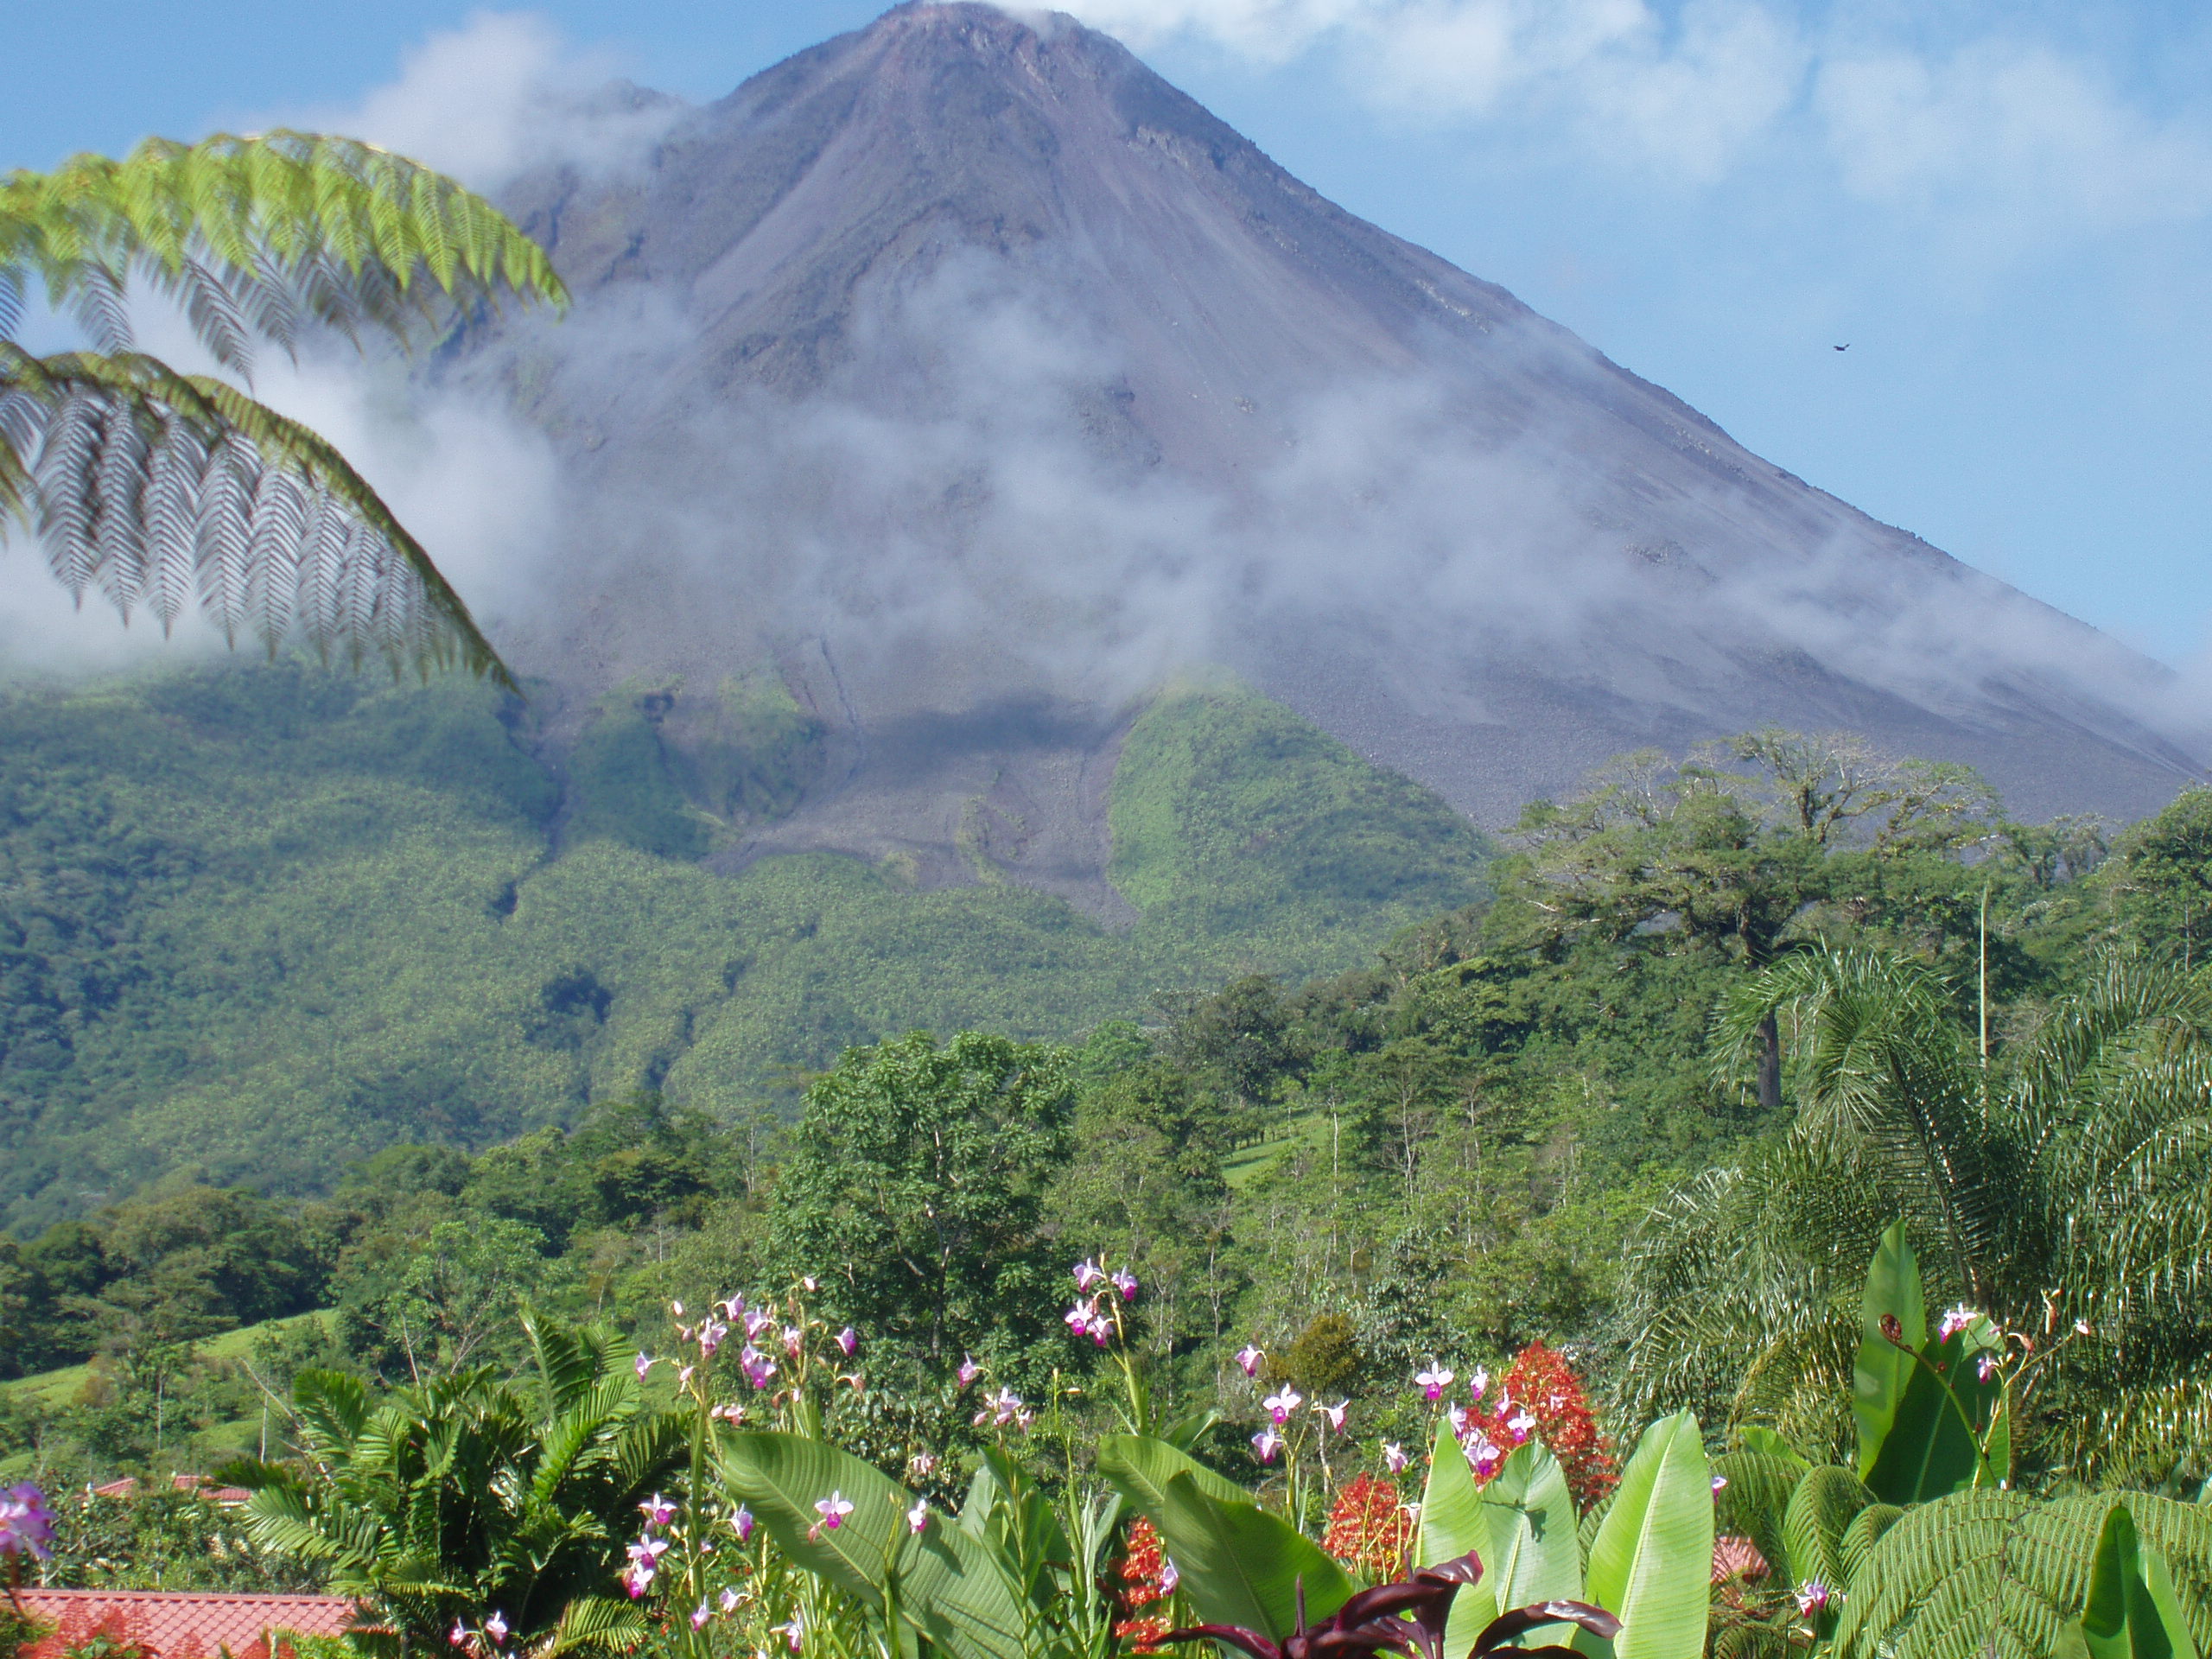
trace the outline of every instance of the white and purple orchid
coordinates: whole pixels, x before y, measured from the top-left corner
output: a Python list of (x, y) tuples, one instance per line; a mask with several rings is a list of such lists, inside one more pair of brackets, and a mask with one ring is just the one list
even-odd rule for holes
[(664, 1498), (661, 1493), (656, 1491), (649, 1499), (639, 1503), (637, 1506), (644, 1516), (648, 1528), (664, 1528), (671, 1524), (677, 1514), (677, 1506)]
[(1455, 1378), (1452, 1370), (1433, 1365), (1416, 1373), (1414, 1378), (1415, 1384), (1424, 1391), (1424, 1397), (1431, 1402), (1441, 1399), (1444, 1391)]
[(1946, 1311), (1938, 1324), (1938, 1341), (1947, 1341), (1954, 1335), (1967, 1329), (1981, 1316), (1979, 1312), (1961, 1303)]
[(1819, 1613), (1827, 1608), (1834, 1596), (1834, 1592), (1820, 1579), (1815, 1578), (1805, 1581), (1795, 1593), (1801, 1614), (1809, 1617)]
[(653, 1365), (658, 1362), (641, 1350), (637, 1355), (633, 1363), (633, 1368), (639, 1380), (644, 1382)]
[(854, 1327), (848, 1325), (837, 1332), (834, 1339), (843, 1354), (849, 1358), (855, 1353), (859, 1344), (859, 1338)]
[(1291, 1414), (1304, 1401), (1304, 1397), (1287, 1383), (1278, 1391), (1262, 1401), (1262, 1407), (1271, 1414), (1274, 1425), (1279, 1427), (1287, 1424)]
[(1382, 1448), (1382, 1454), (1387, 1472), (1394, 1476), (1402, 1472), (1409, 1463), (1409, 1458), (1400, 1443), (1384, 1442)]
[(918, 1498), (914, 1504), (904, 1513), (911, 1534), (918, 1535), (926, 1528), (929, 1518), (929, 1510), (926, 1498)]
[(1162, 1570), (1160, 1576), (1160, 1595), (1165, 1596), (1173, 1594), (1179, 1583), (1179, 1570), (1173, 1558), (1163, 1556)]
[(1134, 1301), (1140, 1287), (1139, 1282), (1127, 1267), (1116, 1269), (1110, 1276), (1110, 1281), (1119, 1292), (1124, 1302)]
[(703, 1599), (693, 1611), (690, 1617), (690, 1624), (695, 1632), (702, 1630), (711, 1618), (709, 1604)]
[(726, 1615), (734, 1614), (741, 1604), (743, 1599), (736, 1590), (726, 1586), (720, 1592), (718, 1599), (721, 1610)]
[(511, 1629), (501, 1611), (495, 1609), (490, 1618), (485, 1621), (483, 1627), (485, 1633), (489, 1636), (495, 1645), (503, 1644), (510, 1632)]
[(1249, 1344), (1234, 1356), (1235, 1360), (1248, 1378), (1255, 1377), (1265, 1357), (1264, 1351)]
[(710, 1358), (729, 1334), (730, 1325), (709, 1317), (699, 1328), (697, 1340), (702, 1357)]
[(729, 1523), (741, 1542), (748, 1541), (756, 1523), (755, 1518), (746, 1506), (742, 1503), (729, 1518)]
[(1536, 1426), (1536, 1420), (1524, 1409), (1516, 1409), (1505, 1421), (1503, 1426), (1516, 1445), (1525, 1444)]
[(1079, 1291), (1087, 1293), (1093, 1285), (1104, 1281), (1108, 1275), (1095, 1260), (1086, 1259), (1075, 1265), (1072, 1274)]
[(959, 1387), (963, 1389), (973, 1383), (982, 1373), (982, 1367), (973, 1358), (971, 1355), (963, 1354), (963, 1359), (956, 1374)]
[(1345, 1431), (1347, 1413), (1349, 1402), (1348, 1399), (1338, 1402), (1334, 1407), (1316, 1402), (1313, 1409), (1325, 1419), (1332, 1433), (1342, 1435)]
[(844, 1497), (840, 1491), (834, 1490), (829, 1497), (815, 1503), (814, 1507), (822, 1517), (822, 1524), (830, 1530), (838, 1529), (844, 1517), (853, 1512), (855, 1505), (852, 1501)]
[(1268, 1465), (1287, 1442), (1270, 1425), (1251, 1437), (1251, 1443), (1260, 1461)]

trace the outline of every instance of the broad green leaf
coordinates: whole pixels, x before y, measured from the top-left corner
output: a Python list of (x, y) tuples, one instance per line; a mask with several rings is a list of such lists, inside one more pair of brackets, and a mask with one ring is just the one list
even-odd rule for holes
[(1482, 1551), (1486, 1580), (1490, 1572), (1489, 1541), (1480, 1498), (1470, 1465), (1447, 1419), (1440, 1419), (1431, 1452), (1428, 1474), (1422, 1497), (1415, 1560), (1417, 1566), (1433, 1566), (1475, 1550)]
[[(1901, 1218), (1885, 1232), (1871, 1264), (1862, 1299), (1861, 1339), (1854, 1370), (1853, 1409), (1858, 1433), (1859, 1454), (1855, 1471), (1867, 1479), (1917, 1367), (1911, 1357), (1927, 1341), (1926, 1309), (1920, 1274)], [(1899, 1325), (1902, 1347), (1885, 1335), (1880, 1324), (1885, 1314), (1895, 1317)]]
[(1711, 1475), (1695, 1417), (1685, 1411), (1649, 1426), (1624, 1471), (1611, 1505), (1593, 1541), (1586, 1570), (1583, 1596), (1620, 1618), (1624, 1629), (1611, 1643), (1578, 1630), (1573, 1645), (1582, 1652), (1619, 1659), (1702, 1659), (1714, 1531)]
[(1746, 1425), (1738, 1430), (1738, 1443), (1740, 1450), (1774, 1459), (1795, 1466), (1801, 1474), (1811, 1466), (1809, 1461), (1777, 1432), (1760, 1425)]
[[(751, 1507), (787, 1559), (881, 1611), (890, 1580), (900, 1616), (956, 1659), (1027, 1659), (1026, 1617), (1017, 1592), (976, 1540), (950, 1518), (934, 1514), (920, 1535), (910, 1532), (905, 1515), (916, 1501), (913, 1495), (867, 1463), (824, 1443), (791, 1434), (763, 1432), (731, 1436), (721, 1458), (721, 1476), (732, 1493)], [(835, 1491), (855, 1504), (835, 1530), (821, 1527), (816, 1503)]]
[(1202, 1465), (1184, 1452), (1160, 1440), (1140, 1436), (1117, 1434), (1103, 1436), (1098, 1443), (1097, 1459), (1099, 1471), (1142, 1512), (1149, 1516), (1169, 1479), (1178, 1473), (1189, 1472), (1200, 1489), (1220, 1501), (1252, 1503), (1253, 1494)]
[(1209, 1408), (1173, 1420), (1160, 1427), (1156, 1438), (1180, 1451), (1189, 1452), (1221, 1418), (1218, 1410)]
[(1500, 1603), (1490, 1522), (1465, 1453), (1447, 1419), (1438, 1422), (1422, 1502), (1415, 1559), (1417, 1566), (1433, 1566), (1477, 1550), (1484, 1571), (1477, 1584), (1460, 1589), (1449, 1611), (1443, 1659), (1464, 1659), (1479, 1632), (1509, 1605)]
[[(1548, 1449), (1535, 1441), (1515, 1449), (1490, 1483), (1478, 1489), (1483, 1540), (1477, 1545), (1486, 1571), (1477, 1586), (1459, 1594), (1447, 1623), (1446, 1659), (1462, 1659), (1490, 1617), (1541, 1601), (1582, 1599), (1583, 1573), (1577, 1533), (1578, 1516), (1562, 1470)], [(1532, 1634), (1527, 1645), (1544, 1639)]]
[(2105, 1518), (2098, 1537), (2084, 1609), (2067, 1633), (2091, 1659), (2197, 1659), (2196, 1649), (2162, 1554), (2140, 1542), (2133, 1518), (2125, 1505), (2114, 1504)]
[(1987, 1422), (1999, 1394), (1997, 1383), (1980, 1382), (1965, 1333), (1955, 1333), (1948, 1341), (1927, 1343), (1865, 1478), (1867, 1484), (1883, 1502), (1902, 1505), (1929, 1502), (1974, 1483), (1982, 1456), (1976, 1435)]
[(1344, 1603), (1358, 1586), (1345, 1570), (1282, 1520), (1247, 1501), (1223, 1501), (1202, 1488), (1191, 1471), (1179, 1471), (1149, 1499), (1133, 1488), (1124, 1492), (1160, 1530), (1165, 1552), (1179, 1567), (1179, 1587), (1203, 1622), (1236, 1624), (1259, 1631), (1278, 1643), (1287, 1642), (1296, 1628), (1300, 1586), (1309, 1623), (1325, 1618)]

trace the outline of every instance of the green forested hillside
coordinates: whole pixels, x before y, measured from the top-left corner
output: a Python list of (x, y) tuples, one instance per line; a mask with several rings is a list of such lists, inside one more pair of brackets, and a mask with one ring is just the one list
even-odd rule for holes
[(1220, 690), (1164, 697), (1137, 721), (1114, 785), (1115, 878), (1143, 913), (1126, 933), (1111, 933), (1058, 900), (1007, 885), (917, 893), (889, 872), (831, 855), (772, 858), (727, 879), (693, 863), (743, 820), (786, 810), (811, 778), (817, 734), (785, 700), (737, 687), (708, 729), (666, 729), (651, 697), (612, 699), (557, 763), (541, 757), (529, 707), (459, 680), (404, 689), (283, 665), (211, 670), (72, 693), (16, 694), (0, 711), (0, 1212), (20, 1228), (83, 1209), (181, 1166), (280, 1192), (323, 1190), (344, 1162), (390, 1141), (492, 1141), (644, 1085), (725, 1116), (762, 1109), (848, 1045), (918, 1026), (1062, 1037), (1236, 971), (1325, 972), (1352, 965), (1407, 920), (1465, 903), (1480, 890), (1481, 847), (1442, 804), (1262, 700)]

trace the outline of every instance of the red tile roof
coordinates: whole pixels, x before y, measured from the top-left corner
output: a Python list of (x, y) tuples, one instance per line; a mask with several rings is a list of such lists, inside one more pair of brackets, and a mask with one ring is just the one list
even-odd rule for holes
[[(214, 1485), (208, 1477), (194, 1474), (175, 1473), (171, 1478), (172, 1490), (179, 1491), (196, 1491), (221, 1505), (230, 1507), (248, 1502), (253, 1494), (248, 1490), (234, 1487)], [(131, 1498), (139, 1496), (144, 1489), (137, 1478), (124, 1478), (90, 1489), (95, 1496), (119, 1498)]]
[(343, 1597), (31, 1588), (20, 1591), (26, 1611), (37, 1619), (71, 1630), (87, 1630), (119, 1613), (129, 1633), (163, 1659), (216, 1659), (225, 1650), (240, 1656), (273, 1630), (333, 1637), (346, 1630), (355, 1618), (356, 1604)]

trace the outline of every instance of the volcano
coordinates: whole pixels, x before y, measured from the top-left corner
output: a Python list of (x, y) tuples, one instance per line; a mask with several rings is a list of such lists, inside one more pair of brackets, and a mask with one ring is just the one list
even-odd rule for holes
[(612, 691), (650, 696), (673, 742), (731, 678), (772, 672), (829, 731), (829, 761), (796, 811), (754, 824), (728, 861), (808, 847), (907, 857), (932, 881), (1008, 876), (1110, 911), (1101, 801), (1130, 713), (1164, 684), (1233, 676), (1491, 823), (1618, 752), (1688, 745), (1760, 725), (1860, 732), (1891, 752), (1974, 764), (2023, 815), (2152, 810), (2199, 769), (2194, 741), (2160, 715), (2172, 696), (2160, 666), (1751, 454), (1710, 421), (1491, 284), (1332, 206), (1111, 40), (1065, 17), (962, 3), (907, 5), (760, 73), (718, 104), (682, 111), (646, 162), (616, 176), (542, 173), (503, 203), (549, 250), (579, 302), (566, 323), (488, 319), (455, 341), (437, 372), (502, 392), (559, 448), (570, 499), (533, 607), (501, 620), (506, 649), (584, 709)]

